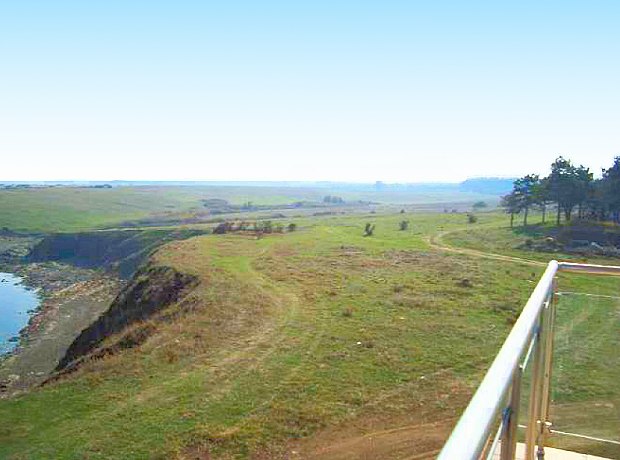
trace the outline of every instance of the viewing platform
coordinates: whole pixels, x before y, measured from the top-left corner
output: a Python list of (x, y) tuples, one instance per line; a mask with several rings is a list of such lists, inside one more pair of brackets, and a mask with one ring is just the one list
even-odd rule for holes
[[(545, 459), (548, 460), (611, 460), (606, 458), (592, 455), (578, 453), (554, 448), (546, 447), (545, 450)], [(514, 460), (526, 460), (525, 453), (525, 444), (521, 443), (517, 443)], [(493, 454), (493, 460), (501, 460), (501, 454), (499, 450)]]
[[(595, 460), (620, 459), (620, 395), (617, 384), (620, 361), (617, 353), (620, 334), (620, 295), (617, 284), (593, 280), (590, 275), (620, 275), (620, 266), (610, 266), (551, 261), (545, 271), (469, 404), (439, 455), (437, 460)], [(561, 278), (574, 290), (559, 291), (558, 276), (562, 271), (582, 276)], [(558, 320), (558, 305), (561, 314)]]

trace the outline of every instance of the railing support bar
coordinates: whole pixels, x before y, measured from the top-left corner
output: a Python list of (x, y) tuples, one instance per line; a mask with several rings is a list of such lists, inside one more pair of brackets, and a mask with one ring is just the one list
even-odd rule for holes
[(505, 429), (501, 445), (501, 460), (514, 460), (516, 455), (517, 435), (520, 402), (521, 388), (523, 369), (522, 365), (518, 365), (514, 373), (513, 380), (512, 380), (508, 423)]
[(526, 445), (525, 460), (535, 460), (535, 451), (538, 435), (538, 425), (540, 418), (540, 392), (542, 380), (542, 374), (544, 354), (542, 336), (542, 330), (545, 326), (543, 323), (543, 314), (539, 318), (538, 327), (533, 339), (535, 341), (534, 358), (532, 366), (532, 374), (529, 401), (528, 420), (525, 443)]
[(541, 397), (539, 434), (538, 447), (538, 455), (539, 459), (544, 458), (544, 447), (546, 439), (550, 432), (551, 424), (549, 420), (549, 412), (551, 396), (551, 385), (553, 357), (554, 331), (555, 325), (557, 282), (557, 277), (553, 282), (552, 289), (547, 307), (545, 313), (544, 350), (545, 348), (544, 359), (544, 367)]

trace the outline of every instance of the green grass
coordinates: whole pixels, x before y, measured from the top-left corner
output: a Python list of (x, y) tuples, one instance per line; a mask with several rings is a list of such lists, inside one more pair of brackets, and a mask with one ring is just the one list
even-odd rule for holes
[[(468, 225), (464, 215), (440, 214), (382, 215), (298, 219), (299, 231), (260, 238), (236, 235), (198, 237), (164, 246), (156, 255), (154, 261), (200, 277), (201, 283), (179, 307), (185, 312), (172, 321), (156, 323), (157, 333), (140, 347), (85, 365), (76, 375), (11, 400), (0, 401), (0, 458), (106, 459), (191, 458), (193, 454), (209, 452), (217, 458), (283, 458), (290, 453), (289, 442), (310, 437), (327, 427), (335, 431), (367, 419), (400, 420), (414, 411), (433, 421), (458, 415), (489, 365), (534, 286), (543, 269), (432, 249), (428, 239), (438, 232), (463, 231), (486, 236), (490, 230), (506, 239), (505, 216), (485, 213), (478, 224)], [(563, 289), (617, 292), (618, 280), (573, 278), (562, 280)], [(586, 394), (579, 390), (557, 394), (560, 400), (579, 400), (614, 384), (610, 381)], [(607, 310), (602, 305), (588, 322), (594, 332)], [(365, 222), (377, 223), (374, 237), (361, 236)], [(398, 231), (398, 222), (406, 217), (411, 223), (408, 231)], [(610, 348), (600, 355), (605, 360), (613, 359)], [(473, 287), (461, 287), (465, 277)], [(614, 330), (606, 325), (606, 338)], [(559, 356), (569, 360), (569, 350)], [(571, 306), (577, 316), (580, 305)]]
[(19, 231), (49, 232), (60, 231), (74, 231), (87, 230), (115, 224), (123, 221), (145, 217), (152, 214), (172, 209), (185, 209), (199, 205), (198, 196), (193, 197), (182, 190), (173, 188), (168, 189), (145, 187), (136, 188), (122, 187), (110, 189), (59, 187), (55, 188), (20, 190), (0, 190), (0, 216), (2, 216), (2, 226)]
[[(620, 293), (618, 280), (611, 280), (597, 285), (582, 277), (573, 281), (569, 289), (577, 294), (562, 295), (558, 304), (558, 324), (555, 343), (556, 358), (553, 373), (553, 398), (551, 407), (554, 424), (558, 430), (620, 441), (618, 436), (620, 397), (620, 356), (618, 352), (620, 345)], [(568, 449), (589, 453), (609, 458), (620, 458), (620, 447), (573, 439), (557, 438), (555, 444)], [(600, 297), (586, 295), (593, 294)]]
[[(512, 229), (508, 227), (509, 222), (507, 217), (501, 216), (496, 213), (489, 213), (481, 219), (480, 224), (473, 225), (468, 228), (449, 232), (442, 236), (441, 241), (447, 245), (487, 252), (495, 253), (544, 262), (554, 259), (576, 262), (582, 262), (588, 260), (592, 263), (613, 263), (618, 260), (612, 257), (592, 256), (588, 257), (584, 255), (560, 251), (556, 252), (543, 252), (527, 248), (526, 240), (539, 240), (556, 230), (555, 224), (549, 222), (545, 225), (533, 225), (528, 227), (516, 226)], [(561, 228), (566, 228), (563, 223)]]

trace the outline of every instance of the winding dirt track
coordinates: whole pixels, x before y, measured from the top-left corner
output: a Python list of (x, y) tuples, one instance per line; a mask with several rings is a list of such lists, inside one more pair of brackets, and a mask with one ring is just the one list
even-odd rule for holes
[(380, 459), (421, 460), (432, 459), (436, 457), (456, 420), (451, 419), (433, 423), (422, 423), (347, 437), (317, 448), (309, 455), (301, 458), (311, 458), (315, 460), (327, 460)]
[(447, 235), (453, 233), (457, 233), (465, 230), (452, 230), (438, 233), (427, 238), (427, 243), (434, 249), (447, 252), (466, 255), (475, 257), (522, 264), (526, 265), (543, 267), (547, 265), (546, 263), (517, 257), (481, 251), (473, 249), (463, 248), (448, 246), (442, 242), (442, 238)]

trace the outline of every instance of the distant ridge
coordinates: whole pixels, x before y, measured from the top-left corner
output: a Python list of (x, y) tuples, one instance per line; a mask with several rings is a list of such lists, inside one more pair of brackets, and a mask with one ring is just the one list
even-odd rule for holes
[(329, 181), (135, 181), (127, 180), (93, 181), (82, 180), (76, 181), (6, 181), (0, 182), (0, 187), (51, 187), (56, 186), (104, 188), (109, 187), (163, 187), (167, 186), (184, 187), (200, 186), (231, 187), (264, 187), (287, 188), (313, 188), (338, 189), (352, 191), (418, 191), (425, 192), (452, 191), (469, 192), (492, 195), (503, 195), (509, 193), (512, 188), (514, 178), (503, 178), (482, 177), (478, 178), (471, 178), (459, 183), (453, 182), (425, 182), (393, 183), (378, 181), (371, 183), (364, 183)]
[(472, 178), (464, 181), (459, 184), (459, 190), (467, 192), (471, 192), (494, 195), (504, 195), (509, 193), (513, 187), (513, 183), (516, 178)]

